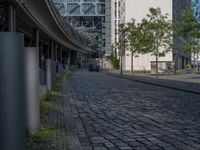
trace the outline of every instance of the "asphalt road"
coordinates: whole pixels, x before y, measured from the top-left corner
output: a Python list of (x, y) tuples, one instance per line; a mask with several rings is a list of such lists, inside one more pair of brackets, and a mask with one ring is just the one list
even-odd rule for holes
[(200, 95), (179, 91), (172, 89), (137, 82), (126, 79), (117, 78), (101, 72), (90, 72), (86, 70), (80, 70), (73, 73), (73, 75), (65, 81), (65, 87), (63, 90), (68, 96), (67, 98), (70, 102), (73, 117), (76, 124), (75, 128), (77, 132), (79, 140), (84, 150), (200, 150)]

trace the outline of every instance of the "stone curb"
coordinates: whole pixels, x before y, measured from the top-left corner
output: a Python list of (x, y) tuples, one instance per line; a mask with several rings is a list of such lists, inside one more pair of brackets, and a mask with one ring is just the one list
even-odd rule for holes
[[(116, 73), (106, 73), (109, 75), (120, 78), (127, 79), (143, 83), (163, 87), (177, 90), (187, 92), (189, 93), (200, 94), (200, 84), (196, 83), (189, 83), (178, 81), (173, 82), (172, 80), (163, 79), (159, 79), (148, 77), (142, 77), (131, 75), (122, 75), (122, 76)], [(170, 82), (176, 83), (179, 84), (178, 86), (176, 85), (171, 84)], [(180, 84), (186, 85), (181, 87)], [(199, 87), (197, 88), (193, 87), (195, 86)], [(188, 87), (187, 89), (183, 87)]]
[[(69, 143), (69, 149), (72, 150), (82, 150), (82, 146), (81, 145), (75, 128), (76, 126), (76, 124), (73, 118), (72, 110), (70, 109), (72, 109), (70, 105), (70, 101), (68, 96), (67, 95), (63, 95), (63, 96), (66, 100), (64, 112), (65, 122), (65, 129), (66, 127)], [(62, 83), (62, 88), (66, 86), (66, 79), (67, 81), (66, 77), (65, 77)]]

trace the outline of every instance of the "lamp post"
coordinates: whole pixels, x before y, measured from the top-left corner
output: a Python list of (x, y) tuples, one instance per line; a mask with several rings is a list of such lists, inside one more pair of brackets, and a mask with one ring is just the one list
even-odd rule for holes
[(123, 57), (123, 53), (125, 46), (123, 41), (124, 39), (124, 34), (123, 27), (124, 29), (124, 24), (120, 24), (120, 28), (121, 32), (120, 37), (120, 73), (121, 77), (123, 74), (123, 61), (122, 63), (123, 59), (122, 61)]

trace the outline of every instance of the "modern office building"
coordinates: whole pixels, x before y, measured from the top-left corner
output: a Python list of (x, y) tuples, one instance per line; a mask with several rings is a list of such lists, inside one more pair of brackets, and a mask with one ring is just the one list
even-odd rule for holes
[(119, 42), (119, 36), (118, 32), (119, 30), (120, 24), (125, 23), (125, 0), (107, 0), (106, 3), (106, 33), (108, 33), (106, 37), (106, 50), (108, 55), (112, 53), (112, 52), (116, 54), (118, 53), (118, 49), (114, 46), (115, 44), (115, 43)]
[(97, 41), (102, 54), (105, 54), (106, 37), (105, 26), (105, 20), (106, 14), (105, 10), (106, 4), (105, 0), (54, 0), (54, 2), (61, 15), (65, 18), (65, 20), (75, 27), (81, 31), (88, 33), (89, 33), (89, 36), (93, 36), (96, 40)]
[[(132, 21), (131, 20), (132, 18), (136, 19), (136, 22), (140, 22), (142, 18), (144, 18), (148, 12), (150, 7), (160, 7), (163, 14), (168, 13), (169, 15), (169, 19), (173, 21), (176, 21), (180, 16), (182, 11), (185, 9), (189, 8), (191, 5), (191, 1), (189, 0), (125, 0), (127, 1), (123, 2), (124, 5), (120, 4), (119, 6), (119, 0), (118, 3), (118, 7), (115, 7), (116, 5), (115, 4), (112, 5), (119, 10), (123, 10), (125, 12), (123, 13), (121, 12), (119, 21), (123, 21), (122, 22), (120, 22), (125, 24)], [(176, 64), (176, 68), (179, 69), (184, 68), (184, 67), (190, 60), (190, 56), (182, 54), (180, 50), (178, 49), (172, 49), (172, 51), (167, 54), (163, 57), (159, 58), (159, 61), (174, 61)], [(138, 57), (134, 57), (133, 60), (133, 69), (136, 70), (151, 70), (151, 61), (155, 61), (155, 57), (150, 54), (147, 54), (143, 55), (138, 55)], [(131, 54), (130, 52), (126, 50), (125, 55), (123, 61), (123, 69), (126, 70), (131, 70)], [(173, 42), (176, 43), (174, 44), (184, 42), (183, 38), (179, 37), (181, 38), (173, 38)], [(116, 38), (117, 40), (119, 36), (114, 33), (113, 32), (115, 38), (111, 40), (114, 44)], [(113, 16), (115, 16), (115, 11), (113, 11)], [(115, 3), (117, 0), (114, 2), (112, 3)]]

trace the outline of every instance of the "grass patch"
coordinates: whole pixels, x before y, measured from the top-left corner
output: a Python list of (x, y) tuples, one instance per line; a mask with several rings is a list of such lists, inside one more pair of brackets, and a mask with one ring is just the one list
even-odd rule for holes
[(49, 90), (48, 90), (46, 95), (43, 97), (42, 98), (40, 101), (40, 110), (42, 114), (45, 110), (46, 108), (47, 107), (51, 107), (52, 103), (51, 105), (50, 101), (53, 97), (52, 92)]
[[(28, 143), (26, 147), (27, 150), (40, 150), (46, 148), (44, 149), (48, 148), (46, 149), (52, 149), (52, 150), (56, 148), (54, 145), (56, 145), (56, 133), (59, 132), (59, 128), (58, 130), (56, 127), (48, 125), (49, 124), (43, 124), (38, 132), (34, 134), (28, 135), (27, 134)], [(55, 143), (52, 145), (50, 144)]]
[(61, 92), (62, 88), (62, 82), (66, 75), (67, 76), (68, 76), (72, 74), (71, 71), (64, 71), (58, 75), (54, 83), (53, 87), (53, 91), (57, 92)]
[(56, 127), (48, 125), (49, 124), (43, 124), (38, 132), (32, 135), (28, 135), (28, 137), (32, 139), (32, 142), (39, 144), (37, 143), (44, 143), (45, 141), (47, 142), (51, 142), (49, 141), (53, 140), (53, 138), (56, 133), (58, 129)]
[[(42, 97), (40, 101), (41, 124), (40, 130), (37, 133), (33, 134), (26, 135), (26, 141), (27, 141), (26, 145), (26, 149), (29, 150), (47, 150), (45, 149), (54, 150), (60, 150), (67, 147), (68, 143), (66, 132), (64, 128), (62, 127), (57, 127), (57, 125), (55, 125), (48, 121), (49, 119), (50, 118), (56, 121), (56, 119), (61, 118), (58, 116), (52, 116), (54, 113), (63, 109), (64, 105), (60, 104), (57, 104), (57, 101), (52, 99), (57, 97), (55, 96), (58, 96), (49, 90), (48, 90), (45, 96)], [(54, 91), (60, 93), (61, 93), (62, 87), (62, 82), (66, 75), (71, 75), (71, 72), (67, 71), (64, 71), (58, 75), (54, 83), (53, 90)], [(62, 136), (61, 140), (60, 140), (55, 136), (59, 134), (61, 136)]]

